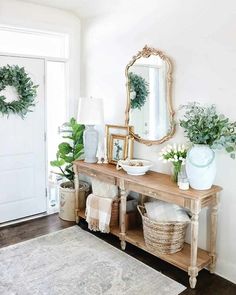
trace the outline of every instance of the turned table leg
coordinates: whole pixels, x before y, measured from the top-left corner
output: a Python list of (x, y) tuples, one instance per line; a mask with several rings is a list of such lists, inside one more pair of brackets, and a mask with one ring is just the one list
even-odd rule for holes
[(210, 255), (212, 259), (209, 269), (210, 273), (214, 273), (215, 272), (216, 260), (216, 244), (217, 226), (217, 220), (218, 210), (219, 198), (216, 194), (215, 198), (216, 198), (215, 204), (211, 207), (210, 220)]
[(125, 219), (126, 213), (126, 209), (127, 195), (128, 195), (125, 189), (124, 185), (124, 181), (121, 181), (120, 187), (121, 191), (120, 209), (120, 231), (121, 249), (125, 251), (126, 245), (125, 237), (126, 233)]
[(196, 276), (197, 278), (198, 272), (197, 262), (198, 242), (198, 237), (199, 217), (199, 204), (196, 202), (194, 205), (194, 210), (192, 211), (191, 226), (191, 254), (190, 265), (188, 269), (188, 273), (190, 277), (189, 280), (190, 286), (191, 288), (195, 288), (197, 281)]
[(78, 170), (76, 164), (73, 165), (74, 177), (75, 194), (75, 221), (77, 225), (79, 222), (79, 175)]

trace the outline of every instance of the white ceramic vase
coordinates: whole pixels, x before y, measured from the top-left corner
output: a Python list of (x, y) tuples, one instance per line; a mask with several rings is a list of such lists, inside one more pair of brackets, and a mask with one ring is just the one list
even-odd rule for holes
[(191, 187), (198, 190), (205, 190), (211, 188), (215, 178), (216, 174), (216, 167), (215, 154), (213, 150), (207, 145), (201, 144), (196, 144), (188, 151), (186, 161), (186, 171), (189, 181)]

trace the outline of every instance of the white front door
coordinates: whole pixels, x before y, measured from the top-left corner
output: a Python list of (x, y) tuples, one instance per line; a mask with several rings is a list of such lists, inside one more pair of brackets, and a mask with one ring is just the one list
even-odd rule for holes
[[(35, 84), (39, 85), (37, 92), (36, 105), (33, 109), (33, 112), (27, 114), (26, 118), (23, 120), (20, 116), (12, 114), (7, 118), (6, 116), (2, 117), (0, 112), (0, 223), (44, 212), (47, 210), (46, 201), (46, 159), (45, 155), (46, 151), (45, 144), (45, 98), (44, 71), (45, 65), (44, 60), (40, 59), (0, 56), (0, 67), (7, 65), (18, 65), (25, 68), (26, 72), (28, 73)], [(7, 95), (4, 91), (6, 97)]]

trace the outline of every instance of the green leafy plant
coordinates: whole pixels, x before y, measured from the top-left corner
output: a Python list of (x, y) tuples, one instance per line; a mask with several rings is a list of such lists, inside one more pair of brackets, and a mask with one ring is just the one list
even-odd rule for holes
[(23, 67), (20, 68), (17, 64), (12, 66), (8, 65), (0, 68), (0, 91), (4, 90), (7, 86), (11, 86), (15, 87), (18, 94), (19, 98), (18, 100), (14, 100), (10, 102), (6, 102), (6, 98), (4, 95), (0, 95), (0, 112), (4, 115), (10, 116), (8, 115), (11, 113), (20, 115), (22, 119), (25, 117), (28, 112), (32, 112), (31, 107), (34, 107), (35, 105), (34, 101), (37, 94), (36, 88), (37, 90), (38, 85), (35, 85)]
[(84, 125), (78, 124), (74, 118), (71, 118), (69, 122), (62, 125), (67, 128), (64, 132), (66, 135), (63, 136), (63, 138), (68, 140), (67, 142), (63, 142), (58, 145), (58, 150), (56, 154), (56, 160), (50, 162), (51, 166), (59, 168), (60, 172), (61, 173), (57, 173), (70, 181), (72, 187), (74, 187), (74, 182), (73, 161), (81, 158), (84, 152), (83, 137), (83, 133), (85, 128)]
[(140, 110), (144, 105), (146, 101), (148, 94), (149, 94), (148, 89), (148, 84), (144, 78), (132, 72), (131, 71), (128, 75), (128, 79), (129, 87), (130, 92), (135, 92), (135, 98), (131, 99), (131, 109), (138, 109)]
[(186, 110), (183, 119), (180, 120), (180, 126), (183, 127), (187, 138), (194, 144), (205, 144), (209, 145), (212, 149), (225, 149), (226, 152), (230, 153), (231, 158), (235, 159), (236, 143), (236, 122), (230, 122), (228, 118), (221, 114), (218, 114), (215, 105), (206, 106), (202, 106), (196, 102), (192, 102), (182, 106), (181, 108)]

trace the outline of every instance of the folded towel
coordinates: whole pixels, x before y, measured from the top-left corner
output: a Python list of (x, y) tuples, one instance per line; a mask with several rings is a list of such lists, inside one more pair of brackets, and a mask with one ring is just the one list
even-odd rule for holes
[(110, 226), (109, 228), (110, 222), (111, 214), (113, 199), (100, 197), (93, 194), (91, 194), (87, 197), (86, 206), (86, 220), (88, 224), (88, 228), (91, 230), (96, 231), (100, 231), (104, 233), (109, 233), (110, 231)]

